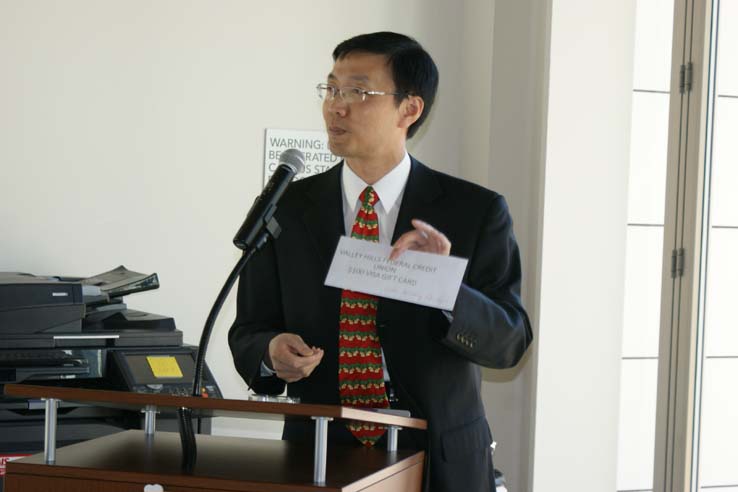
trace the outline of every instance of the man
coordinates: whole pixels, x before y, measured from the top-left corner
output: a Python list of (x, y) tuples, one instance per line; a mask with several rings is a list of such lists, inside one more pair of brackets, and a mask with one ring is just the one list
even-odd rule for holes
[[(494, 482), (490, 446), (492, 440), (480, 395), (480, 366), (507, 368), (517, 364), (533, 338), (519, 295), (521, 274), (519, 256), (506, 203), (499, 194), (432, 170), (406, 154), (406, 139), (413, 136), (430, 111), (438, 84), (438, 72), (432, 59), (416, 41), (399, 34), (383, 32), (358, 36), (339, 44), (333, 52), (334, 65), (325, 84), (318, 85), (331, 151), (345, 160), (327, 172), (289, 185), (276, 214), (283, 233), (255, 256), (240, 278), (236, 321), (230, 331), (229, 342), (238, 371), (254, 392), (276, 394), (285, 390), (305, 403), (358, 405), (363, 400), (373, 406), (402, 408), (428, 421), (428, 432), (401, 431), (399, 444), (427, 450), (426, 487), (433, 491), (494, 491)], [(409, 249), (470, 259), (454, 310), (450, 312), (323, 286), (339, 237), (345, 234), (394, 245), (391, 256), (395, 260)], [(359, 318), (363, 340), (375, 341), (375, 346), (360, 349), (377, 375), (368, 386), (349, 378), (347, 368), (356, 366), (346, 355), (360, 350), (344, 348)], [(384, 438), (382, 430), (362, 436), (338, 422), (329, 428), (329, 440), (369, 446)], [(315, 431), (310, 423), (286, 422), (284, 439), (311, 440)], [(372, 388), (372, 395), (351, 395), (357, 387)]]

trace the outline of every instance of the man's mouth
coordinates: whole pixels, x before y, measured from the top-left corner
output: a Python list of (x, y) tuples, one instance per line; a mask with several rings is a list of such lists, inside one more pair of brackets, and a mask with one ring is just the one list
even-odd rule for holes
[(328, 133), (333, 136), (340, 136), (348, 132), (344, 129), (336, 126), (330, 126), (328, 129)]

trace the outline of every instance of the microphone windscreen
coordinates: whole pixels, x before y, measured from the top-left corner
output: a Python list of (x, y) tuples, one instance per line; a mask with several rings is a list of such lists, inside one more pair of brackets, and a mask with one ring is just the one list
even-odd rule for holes
[(296, 175), (302, 172), (304, 168), (304, 154), (297, 149), (292, 148), (286, 150), (280, 154), (279, 163), (286, 165), (292, 168), (295, 172)]

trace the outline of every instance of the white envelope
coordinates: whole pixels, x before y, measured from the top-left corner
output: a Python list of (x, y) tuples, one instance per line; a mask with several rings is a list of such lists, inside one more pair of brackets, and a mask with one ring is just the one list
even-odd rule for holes
[(405, 251), (397, 261), (390, 261), (389, 256), (392, 249), (389, 245), (342, 236), (340, 240), (325, 281), (325, 285), (451, 311), (453, 309), (468, 261), (467, 259), (415, 251)]

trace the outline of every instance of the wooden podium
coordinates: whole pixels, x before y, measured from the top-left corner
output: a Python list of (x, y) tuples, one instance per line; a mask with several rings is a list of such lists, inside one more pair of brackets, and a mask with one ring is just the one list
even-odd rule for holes
[[(425, 420), (336, 406), (231, 400), (10, 384), (5, 386), (5, 395), (46, 400), (45, 452), (8, 463), (5, 478), (5, 492), (127, 492), (131, 491), (164, 492), (248, 491), (254, 492), (349, 491), (383, 492), (419, 491), (422, 483), (424, 452), (397, 450), (397, 431), (402, 428), (427, 429)], [(286, 417), (314, 419), (316, 427), (315, 445), (292, 443), (286, 441), (197, 435), (197, 463), (191, 473), (182, 472), (180, 439), (177, 433), (155, 432), (156, 411), (191, 408), (196, 416), (211, 417), (220, 416), (280, 420)], [(56, 407), (61, 400), (100, 406), (142, 411), (145, 415), (145, 430), (127, 431), (56, 449)], [(327, 425), (330, 420), (355, 420), (388, 425), (388, 449), (372, 449), (327, 444)]]

